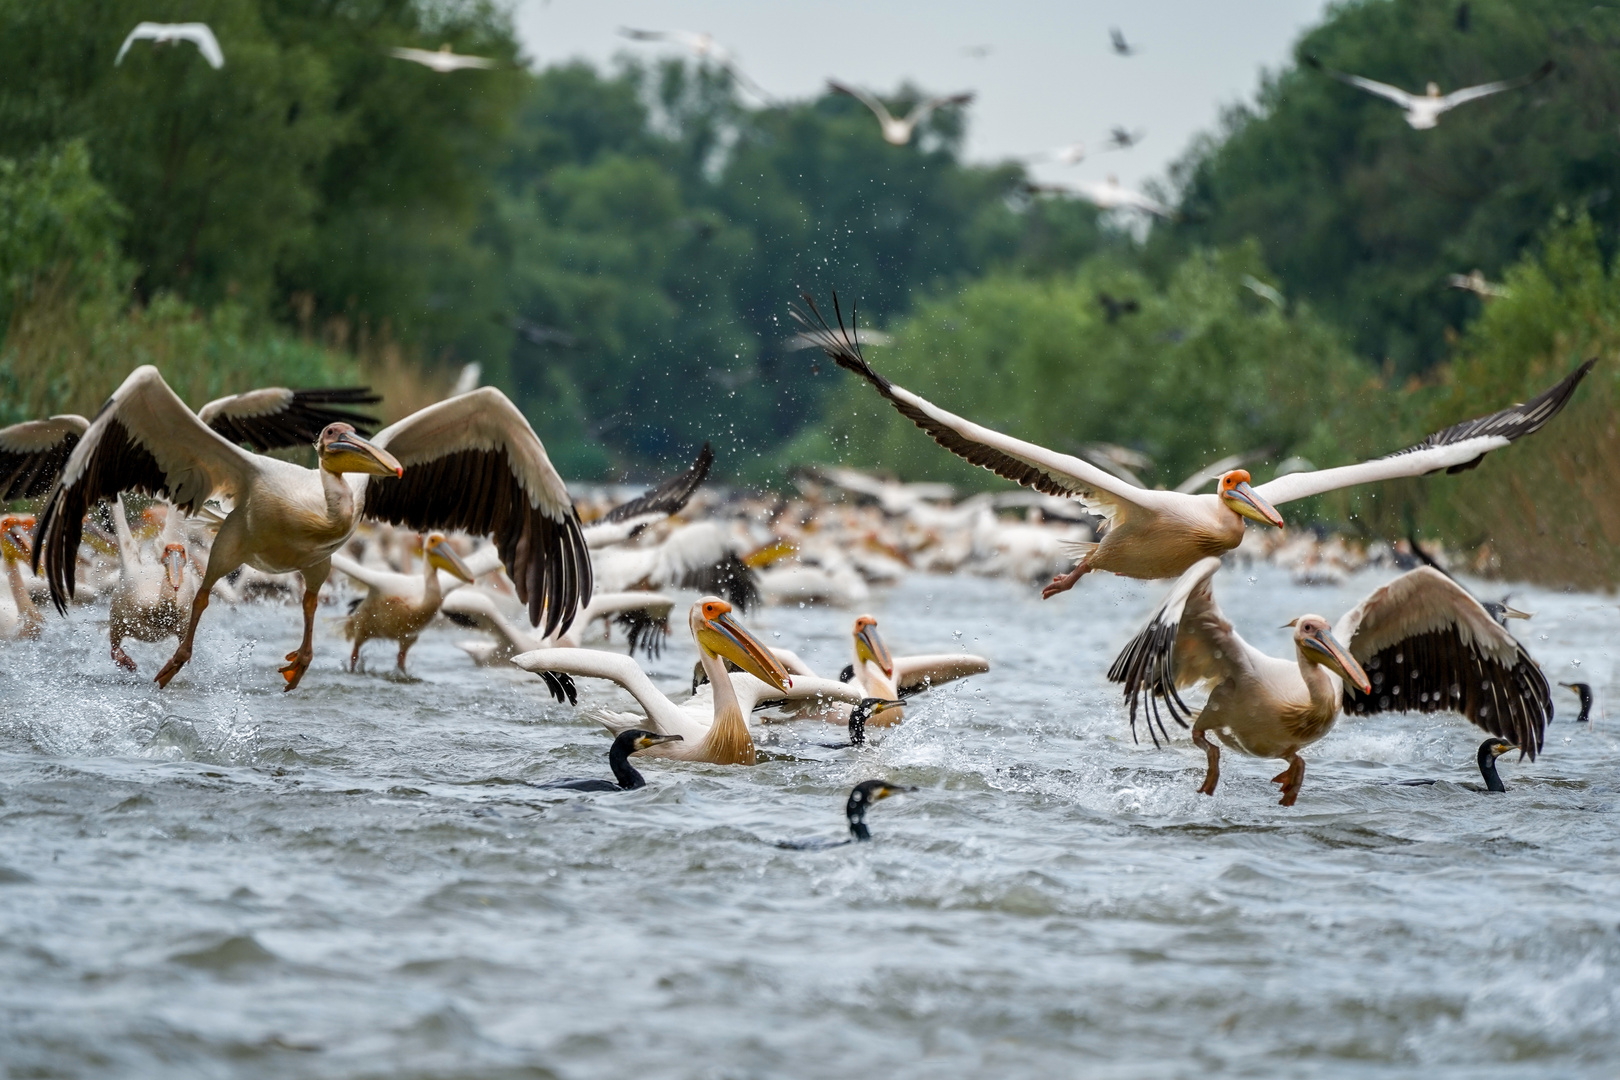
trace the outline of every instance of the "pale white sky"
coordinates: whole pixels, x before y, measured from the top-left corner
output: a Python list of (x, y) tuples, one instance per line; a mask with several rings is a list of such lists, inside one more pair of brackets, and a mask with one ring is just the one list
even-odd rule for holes
[[(969, 123), (969, 157), (998, 160), (1084, 141), (1092, 155), (1079, 166), (1039, 165), (1036, 175), (1051, 183), (1117, 177), (1128, 185), (1161, 176), (1197, 132), (1213, 130), (1221, 106), (1252, 98), (1262, 69), (1281, 66), (1301, 31), (1321, 19), (1325, 0), (947, 0), (518, 0), (515, 6), (517, 27), (531, 57), (541, 66), (578, 56), (604, 64), (621, 51), (650, 55), (676, 47), (633, 43), (617, 35), (618, 27), (707, 31), (734, 53), (756, 81), (778, 97), (805, 97), (817, 91), (829, 75), (886, 93), (908, 79), (933, 92), (977, 91)], [(1114, 125), (1147, 131), (1146, 139), (1129, 151), (1098, 153)], [(1109, 28), (1117, 26), (1141, 53), (1122, 59), (1110, 50)], [(983, 60), (965, 54), (968, 47), (992, 46)]]

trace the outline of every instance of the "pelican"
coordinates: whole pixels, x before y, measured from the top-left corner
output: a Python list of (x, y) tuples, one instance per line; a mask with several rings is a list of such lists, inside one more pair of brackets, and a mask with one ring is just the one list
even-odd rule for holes
[(398, 645), (397, 666), (400, 673), (405, 673), (407, 654), (422, 631), (439, 611), (444, 598), (444, 588), (439, 577), (442, 570), (464, 585), (472, 583), (473, 575), (442, 532), (432, 532), (422, 542), (422, 572), (418, 574), (387, 572), (365, 567), (339, 553), (331, 555), (331, 566), (366, 587), (367, 592), (350, 613), (345, 625), (345, 636), (353, 642), (349, 665), (351, 671), (357, 670), (362, 645), (373, 637), (396, 641)]
[[(1550, 689), (1538, 665), (1471, 595), (1439, 571), (1422, 566), (1373, 591), (1334, 625), (1312, 613), (1291, 620), (1296, 658), (1287, 661), (1263, 654), (1240, 637), (1215, 604), (1210, 583), (1221, 561), (1213, 556), (1196, 562), (1177, 582), (1141, 632), (1120, 652), (1107, 677), (1124, 685), (1134, 735), (1138, 708), (1147, 705), (1146, 724), (1156, 746), (1165, 731), (1159, 705), (1184, 727), (1192, 719), (1192, 741), (1206, 753), (1208, 767), (1200, 793), (1214, 795), (1219, 777), (1219, 749), (1206, 737), (1212, 733), (1227, 747), (1253, 756), (1282, 758), (1289, 766), (1271, 782), (1281, 784), (1283, 806), (1295, 804), (1306, 770), (1299, 752), (1326, 736), (1342, 711), (1360, 715), (1393, 711), (1456, 712), (1491, 734), (1508, 739), (1533, 761), (1553, 712)], [(1196, 715), (1182, 700), (1178, 690), (1199, 684), (1209, 685), (1209, 699)]]
[[(649, 755), (720, 764), (755, 765), (756, 752), (746, 719), (762, 701), (801, 702), (820, 697), (857, 704), (863, 695), (855, 688), (832, 680), (790, 676), (773, 653), (731, 616), (732, 605), (713, 595), (698, 600), (689, 611), (689, 623), (709, 685), (678, 706), (659, 690), (631, 657), (589, 649), (538, 649), (513, 658), (514, 665), (556, 680), (561, 676), (606, 679), (616, 683), (634, 697), (646, 715), (601, 711), (593, 716), (613, 733), (646, 726), (662, 734), (683, 736), (681, 741), (648, 748)], [(727, 660), (741, 670), (736, 676), (726, 673)]]
[[(355, 410), (382, 400), (367, 387), (341, 387), (296, 389), (271, 386), (210, 401), (199, 410), (196, 418), (221, 436), (235, 443), (251, 445), (261, 452), (310, 444), (327, 424), (345, 421), (367, 436), (377, 427), (376, 419)], [(54, 484), (69, 456), (90, 425), (89, 419), (73, 414), (61, 414), (43, 420), (27, 421), (0, 429), (0, 502), (43, 497)]]
[(1146, 132), (1143, 128), (1132, 131), (1122, 126), (1111, 127), (1107, 149), (1114, 150), (1124, 150), (1133, 147), (1145, 138)]
[(552, 638), (530, 633), (505, 617), (494, 597), (481, 589), (460, 589), (445, 598), (441, 610), (452, 622), (481, 630), (493, 637), (495, 641), (466, 641), (456, 643), (479, 666), (502, 666), (521, 653), (544, 648), (576, 648), (582, 646), (582, 631), (598, 619), (613, 619), (626, 628), (630, 655), (640, 650), (651, 660), (661, 652), (663, 640), (668, 634), (668, 616), (676, 601), (666, 595), (650, 591), (594, 592), (589, 603), (579, 612), (569, 630)]
[(1466, 103), (1495, 94), (1528, 86), (1546, 77), (1555, 69), (1555, 61), (1549, 60), (1529, 74), (1515, 79), (1497, 81), (1457, 90), (1443, 96), (1436, 82), (1428, 82), (1424, 95), (1416, 95), (1390, 85), (1327, 68), (1316, 56), (1308, 55), (1303, 58), (1307, 64), (1334, 79), (1390, 101), (1402, 108), (1408, 125), (1417, 131), (1435, 128), (1441, 115)]
[(182, 635), (197, 588), (196, 579), (186, 573), (189, 560), (181, 513), (168, 506), (160, 536), (161, 554), (156, 562), (147, 562), (128, 524), (121, 495), (113, 497), (111, 513), (119, 548), (120, 574), (112, 592), (109, 620), (110, 656), (125, 671), (136, 672), (137, 664), (120, 646), (124, 638), (131, 637), (144, 642), (156, 642)]
[(743, 562), (722, 530), (714, 522), (701, 522), (676, 528), (659, 544), (632, 548), (624, 547), (598, 553), (594, 561), (595, 572), (603, 588), (614, 592), (671, 588), (690, 589), (707, 593), (721, 592), (743, 612), (759, 602), (760, 588), (756, 572)]
[(395, 47), (388, 50), (391, 56), (423, 65), (440, 74), (446, 74), (465, 69), (490, 69), (497, 66), (495, 60), (480, 56), (456, 54), (446, 42), (436, 51), (405, 47)]
[(310, 665), (317, 596), (331, 569), (330, 557), (345, 545), (364, 517), (424, 530), (457, 528), (493, 536), (533, 624), (544, 619), (548, 634), (566, 627), (591, 590), (591, 569), (576, 510), (528, 422), (501, 392), (487, 387), (429, 406), (366, 440), (346, 421), (327, 425), (314, 443), (319, 467), (312, 469), (242, 450), (203, 423), (167, 386), (155, 368), (143, 365), (126, 378), (79, 440), (47, 498), (34, 537), (33, 566), (43, 565), (54, 605), (63, 613), (75, 590), (73, 571), (85, 515), (97, 501), (130, 489), (165, 498), (183, 513), (192, 513), (211, 497), (229, 500), (178, 647), (155, 681), (165, 687), (191, 657), (196, 630), (215, 583), (242, 564), (269, 574), (298, 572), (304, 583), (302, 640), (281, 669), (287, 691), (297, 686)]
[[(925, 654), (893, 657), (879, 632), (876, 618), (867, 613), (856, 618), (853, 629), (853, 661), (840, 675), (840, 681), (851, 682), (861, 688), (865, 697), (887, 699), (906, 699), (928, 689), (965, 677), (990, 671), (989, 660), (967, 653)], [(871, 726), (886, 726), (898, 723), (904, 718), (904, 709), (896, 707), (881, 711), (867, 720)]]
[(817, 334), (826, 356), (870, 382), (896, 409), (949, 451), (998, 475), (1047, 494), (1077, 499), (1089, 512), (1103, 518), (1108, 528), (1099, 543), (1072, 543), (1079, 565), (1045, 587), (1044, 598), (1073, 587), (1084, 574), (1098, 569), (1143, 580), (1177, 577), (1204, 556), (1218, 555), (1237, 547), (1243, 538), (1245, 519), (1281, 528), (1283, 521), (1274, 506), (1317, 494), (1376, 481), (1471, 469), (1489, 452), (1540, 430), (1562, 410), (1596, 360), (1583, 363), (1556, 385), (1527, 402), (1448, 427), (1411, 447), (1372, 461), (1309, 472), (1293, 472), (1253, 486), (1249, 472), (1237, 468), (1221, 475), (1214, 495), (1140, 489), (1083, 460), (996, 432), (946, 411), (886, 379), (869, 365), (856, 342), (849, 337), (834, 298), (838, 329), (829, 326), (806, 293), (806, 309), (794, 308), (793, 315), (808, 332)]
[(1175, 218), (1175, 212), (1164, 204), (1142, 193), (1122, 186), (1115, 175), (1109, 175), (1103, 182), (1091, 181), (1074, 185), (1072, 193), (1104, 210), (1130, 210), (1149, 214), (1167, 219)]
[(860, 89), (830, 79), (827, 85), (831, 92), (856, 98), (878, 118), (884, 140), (892, 145), (903, 146), (910, 142), (917, 126), (933, 112), (942, 107), (970, 104), (975, 96), (971, 92), (928, 98), (918, 102), (904, 118), (896, 119), (879, 99)]
[(1052, 163), (1072, 166), (1080, 163), (1087, 157), (1087, 148), (1084, 142), (1077, 142), (1026, 156), (1019, 160), (1028, 163)]
[(201, 22), (168, 24), (152, 22), (140, 22), (126, 37), (115, 59), (115, 66), (119, 65), (133, 43), (138, 40), (149, 40), (156, 44), (171, 44), (182, 41), (188, 41), (194, 44), (208, 63), (216, 70), (223, 67), (225, 60), (217, 40), (208, 25)]
[(629, 40), (664, 42), (676, 44), (688, 50), (700, 61), (712, 62), (729, 73), (739, 84), (767, 104), (772, 104), (775, 100), (741, 69), (734, 54), (724, 47), (709, 33), (683, 30), (663, 31), (621, 28), (619, 34)]
[(33, 518), (14, 515), (0, 516), (0, 558), (3, 562), (10, 592), (10, 599), (0, 596), (0, 640), (27, 639), (37, 638), (43, 631), (45, 623), (32, 598), (22, 577), (18, 563), (29, 558), (29, 543), (26, 531), (34, 526)]
[(1506, 287), (1488, 281), (1478, 268), (1466, 275), (1453, 273), (1447, 276), (1447, 286), (1452, 289), (1472, 292), (1486, 300), (1508, 297), (1512, 292)]
[(650, 488), (641, 495), (616, 506), (585, 526), (586, 542), (593, 550), (622, 542), (634, 536), (647, 526), (674, 515), (683, 510), (708, 476), (715, 458), (710, 443), (706, 441), (687, 470)]

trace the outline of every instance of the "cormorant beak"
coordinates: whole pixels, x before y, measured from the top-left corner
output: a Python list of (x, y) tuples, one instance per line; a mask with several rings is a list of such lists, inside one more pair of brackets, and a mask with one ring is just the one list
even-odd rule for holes
[(666, 735), (645, 735), (637, 739), (634, 748), (636, 752), (660, 744), (677, 741), (684, 741), (684, 737), (678, 734)]
[(1504, 741), (1500, 741), (1492, 745), (1491, 752), (1493, 757), (1499, 757), (1516, 749), (1517, 747)]
[(1285, 523), (1276, 509), (1253, 489), (1248, 482), (1244, 481), (1221, 493), (1221, 498), (1230, 509), (1242, 516), (1258, 522), (1280, 528), (1284, 527)]
[(179, 544), (170, 544), (165, 547), (161, 561), (165, 571), (167, 583), (172, 590), (178, 592), (182, 585), (187, 557), (184, 546)]
[(1318, 654), (1322, 663), (1354, 685), (1364, 694), (1371, 694), (1371, 684), (1362, 666), (1328, 630), (1308, 632), (1301, 637), (1302, 644)]
[(913, 793), (918, 790), (915, 786), (886, 785), (875, 790), (870, 797), (870, 802), (880, 801), (896, 794)]
[(1519, 610), (1512, 607), (1503, 602), (1501, 606), (1502, 608), (1502, 615), (1504, 619), (1531, 619), (1535, 613), (1530, 613)]
[(770, 651), (730, 615), (730, 604), (711, 602), (704, 606), (722, 608), (711, 616), (700, 617), (696, 631), (697, 643), (712, 654), (730, 660), (742, 670), (758, 678), (779, 690), (786, 691), (791, 688), (791, 680), (786, 670)]
[(865, 621), (855, 633), (855, 646), (857, 657), (861, 660), (876, 663), (885, 674), (892, 678), (894, 673), (893, 658), (878, 632), (875, 621)]
[(322, 447), (320, 453), (322, 467), (333, 473), (353, 473), (403, 476), (403, 468), (391, 454), (353, 432), (343, 432)]
[(906, 703), (902, 700), (877, 699), (869, 708), (867, 716), (870, 719), (893, 709), (902, 708)]
[(446, 539), (441, 538), (438, 542), (430, 545), (427, 549), (428, 560), (436, 568), (446, 571), (463, 582), (471, 584), (474, 580), (473, 574)]

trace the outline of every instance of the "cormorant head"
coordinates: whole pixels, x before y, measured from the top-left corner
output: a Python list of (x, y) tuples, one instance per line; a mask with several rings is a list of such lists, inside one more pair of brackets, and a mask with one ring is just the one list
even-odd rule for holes
[(467, 583), (472, 583), (474, 579), (472, 573), (442, 533), (433, 532), (425, 540), (423, 546), (424, 554), (429, 564), (436, 569), (442, 570)]
[(13, 515), (0, 518), (0, 553), (6, 562), (19, 561), (25, 562), (29, 559), (31, 548), (29, 534), (35, 523), (35, 518)]
[(1284, 522), (1277, 510), (1250, 486), (1251, 475), (1245, 470), (1236, 469), (1224, 473), (1220, 478), (1218, 488), (1219, 497), (1225, 506), (1243, 517), (1280, 528), (1284, 526)]
[(1493, 760), (1518, 748), (1513, 744), (1499, 737), (1492, 737), (1483, 741), (1479, 750), (1479, 756), (1482, 762), (1486, 760)]
[(1527, 613), (1509, 606), (1505, 597), (1499, 601), (1483, 601), (1482, 605), (1492, 619), (1505, 629), (1509, 619), (1529, 619), (1533, 617), (1533, 613)]
[(715, 596), (707, 596), (694, 603), (689, 615), (689, 625), (700, 649), (723, 660), (729, 660), (744, 672), (752, 675), (781, 691), (791, 689), (791, 680), (786, 670), (766, 646), (759, 641), (733, 618), (731, 604)]
[(1571, 690), (1577, 694), (1581, 702), (1583, 716), (1588, 714), (1594, 698), (1591, 686), (1583, 682), (1575, 682), (1573, 683), (1559, 683), (1560, 686)]
[(861, 615), (854, 622), (854, 646), (857, 659), (863, 662), (869, 661), (877, 664), (886, 676), (894, 677), (894, 666), (892, 656), (877, 630), (877, 621), (872, 615)]
[(321, 467), (335, 474), (352, 473), (403, 476), (403, 469), (399, 462), (385, 450), (360, 436), (354, 426), (348, 423), (336, 422), (326, 426), (318, 436), (315, 446)]
[(1294, 641), (1301, 655), (1335, 672), (1365, 694), (1371, 692), (1371, 683), (1361, 665), (1334, 636), (1327, 621), (1319, 615), (1304, 615), (1285, 625), (1295, 628)]
[(885, 712), (905, 706), (903, 701), (870, 697), (861, 700), (852, 711), (848, 722), (851, 745), (862, 746), (865, 742), (865, 726), (868, 721)]
[(850, 794), (846, 806), (846, 815), (852, 835), (859, 840), (865, 840), (870, 838), (864, 819), (867, 808), (872, 804), (896, 794), (914, 792), (916, 788), (882, 780), (868, 780), (855, 785)]
[(677, 741), (685, 741), (680, 734), (665, 735), (643, 729), (630, 729), (620, 733), (615, 739), (615, 743), (625, 745), (627, 754), (632, 754), (660, 744)]

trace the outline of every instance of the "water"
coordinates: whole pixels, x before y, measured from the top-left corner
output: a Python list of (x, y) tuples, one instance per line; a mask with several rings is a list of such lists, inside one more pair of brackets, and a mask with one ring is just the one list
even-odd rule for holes
[[(322, 609), (316, 663), (299, 692), (282, 695), (274, 668), (296, 637), (295, 608), (210, 609), (193, 666), (165, 693), (147, 682), (169, 649), (131, 644), (141, 678), (114, 670), (93, 608), (53, 626), (44, 642), (5, 647), (0, 675), (0, 1063), (9, 1077), (110, 1075), (180, 1077), (803, 1077), (1612, 1076), (1620, 1059), (1620, 734), (1612, 724), (1577, 730), (1567, 690), (1540, 761), (1503, 758), (1506, 797), (1470, 791), (1480, 733), (1454, 717), (1349, 719), (1314, 749), (1298, 806), (1276, 806), (1275, 763), (1229, 755), (1217, 798), (1197, 796), (1204, 758), (1184, 739), (1162, 752), (1133, 744), (1105, 668), (1163, 586), (1094, 578), (1054, 603), (1007, 582), (915, 577), (871, 604), (897, 653), (965, 647), (995, 660), (993, 674), (935, 692), (867, 753), (809, 748), (838, 729), (808, 723), (763, 729), (769, 760), (752, 769), (649, 762), (646, 790), (605, 795), (542, 792), (523, 782), (607, 774), (604, 735), (523, 673), (474, 669), (452, 643), (465, 631), (432, 629), (412, 653), (412, 679), (388, 676), (392, 650), (374, 644), (372, 675), (342, 673), (334, 609)], [(1519, 629), (1551, 676), (1586, 678), (1606, 703), (1617, 693), (1614, 599), (1518, 589), (1514, 604), (1538, 613)], [(1308, 610), (1334, 617), (1388, 574), (1366, 573), (1343, 587), (1305, 589), (1265, 567), (1225, 570), (1216, 585), (1225, 611), (1255, 644), (1283, 654), (1285, 620)], [(852, 612), (788, 608), (756, 612), (748, 624), (831, 674), (846, 662)], [(847, 787), (880, 775), (922, 788), (872, 809), (873, 843), (817, 852), (778, 850), (776, 840), (840, 835)], [(654, 671), (671, 690), (687, 682), (695, 653), (680, 628)], [(615, 692), (582, 682), (585, 703), (621, 705)]]

